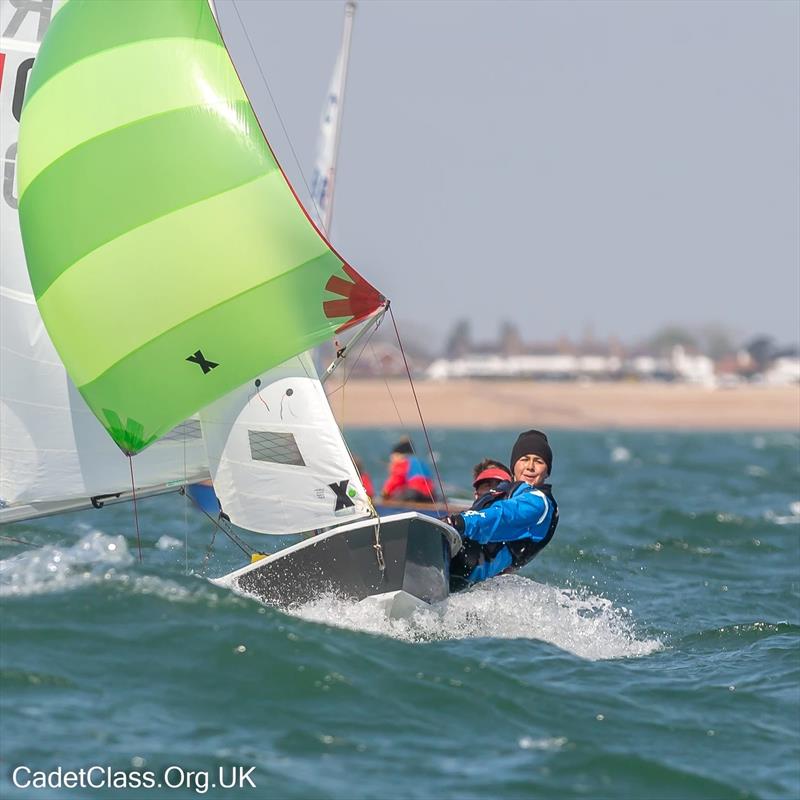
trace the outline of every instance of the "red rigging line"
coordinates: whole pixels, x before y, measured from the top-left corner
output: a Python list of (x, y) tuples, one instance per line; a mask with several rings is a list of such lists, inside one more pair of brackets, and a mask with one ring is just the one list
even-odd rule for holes
[(135, 486), (133, 466), (133, 456), (129, 453), (128, 456), (131, 480), (132, 498), (137, 540), (138, 556), (139, 563), (143, 562), (141, 543), (139, 522), (138, 513), (137, 500)]
[[(323, 309), (327, 317), (346, 316), (351, 317), (335, 330), (338, 334), (364, 319), (384, 302), (384, 296), (367, 281), (338, 251), (331, 242), (326, 231), (321, 230), (302, 202), (273, 149), (259, 117), (256, 113), (238, 69), (226, 45), (222, 30), (216, 15), (212, 13), (213, 19), (229, 60), (261, 132), (263, 139), (292, 195), (308, 222), (330, 250), (342, 263), (342, 269), (351, 280), (352, 284), (334, 275), (328, 280), (327, 290), (341, 297), (324, 302)], [(232, 4), (256, 66), (266, 89), (304, 185), (319, 216), (322, 216), (306, 179), (291, 139), (258, 58), (254, 47), (235, 0)]]
[[(322, 231), (311, 216), (299, 197), (276, 155), (269, 140), (259, 117), (256, 113), (238, 69), (229, 51), (219, 22), (214, 14), (212, 13), (218, 33), (228, 55), (229, 60), (238, 79), (248, 103), (253, 111), (254, 116), (267, 146), (288, 187), (309, 223), (330, 249), (344, 264), (350, 264), (331, 243), (326, 233)], [(258, 58), (251, 39), (242, 19), (236, 0), (233, 0), (232, 4), (247, 42), (254, 61), (271, 101), (304, 185), (311, 198), (317, 212), (320, 213), (313, 198), (313, 194), (306, 179), (291, 139)]]

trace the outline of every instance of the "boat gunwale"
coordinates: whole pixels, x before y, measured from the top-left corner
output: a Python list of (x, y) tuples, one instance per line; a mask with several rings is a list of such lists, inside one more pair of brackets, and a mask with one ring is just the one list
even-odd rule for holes
[[(266, 556), (217, 578), (210, 580), (214, 584), (220, 586), (228, 586), (230, 582), (249, 572), (288, 555), (343, 533), (372, 525), (376, 526), (375, 517), (355, 522), (341, 525)], [(441, 534), (446, 537), (450, 547), (451, 555), (455, 555), (461, 545), (461, 538), (455, 529), (440, 520), (416, 511), (412, 511), (378, 518), (381, 525), (390, 522), (417, 519), (430, 523), (441, 529)]]

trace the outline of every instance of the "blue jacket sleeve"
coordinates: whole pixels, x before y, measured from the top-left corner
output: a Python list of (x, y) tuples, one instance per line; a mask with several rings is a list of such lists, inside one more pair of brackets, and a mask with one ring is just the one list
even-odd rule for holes
[(548, 531), (553, 512), (553, 506), (545, 494), (534, 487), (524, 486), (518, 489), (511, 498), (497, 502), (482, 511), (466, 511), (462, 513), (465, 536), (482, 544), (501, 541), (512, 541), (525, 538), (536, 540), (542, 540)]

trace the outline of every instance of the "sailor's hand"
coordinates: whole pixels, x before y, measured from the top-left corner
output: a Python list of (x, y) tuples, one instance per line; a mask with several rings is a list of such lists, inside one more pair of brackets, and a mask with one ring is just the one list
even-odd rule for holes
[(464, 533), (464, 522), (463, 518), (461, 514), (456, 514), (452, 515), (449, 515), (443, 518), (443, 521), (455, 529), (460, 533)]

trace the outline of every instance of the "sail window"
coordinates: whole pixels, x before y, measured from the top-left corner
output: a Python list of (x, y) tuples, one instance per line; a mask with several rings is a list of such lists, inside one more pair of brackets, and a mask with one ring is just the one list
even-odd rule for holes
[(181, 441), (185, 439), (198, 439), (202, 438), (201, 422), (197, 419), (188, 419), (178, 425), (162, 437), (160, 441), (176, 440)]
[(256, 431), (248, 430), (251, 454), (253, 460), (298, 466), (306, 466), (293, 434), (289, 432)]

